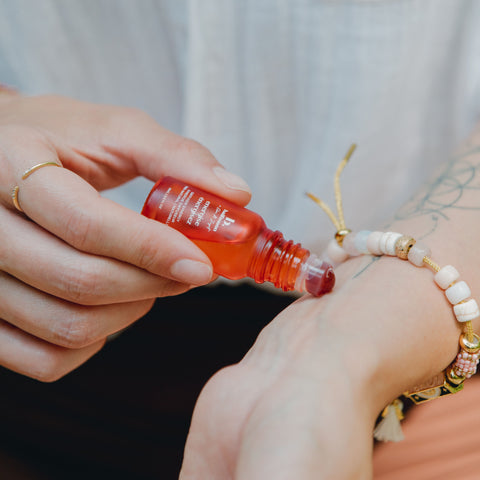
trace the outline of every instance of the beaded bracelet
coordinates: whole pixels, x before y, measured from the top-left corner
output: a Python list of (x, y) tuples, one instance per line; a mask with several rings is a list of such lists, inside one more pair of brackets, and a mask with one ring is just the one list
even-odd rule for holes
[[(456, 319), (463, 326), (459, 341), (459, 352), (453, 362), (442, 372), (424, 384), (416, 386), (403, 394), (417, 404), (458, 392), (463, 389), (464, 381), (476, 373), (480, 355), (480, 337), (474, 333), (472, 323), (474, 319), (480, 317), (480, 312), (477, 302), (472, 298), (470, 289), (465, 281), (459, 281), (460, 274), (451, 264), (442, 268), (431, 259), (431, 251), (427, 246), (411, 237), (394, 232), (362, 231), (354, 233), (345, 227), (339, 180), (340, 175), (356, 147), (352, 145), (337, 170), (335, 177), (335, 191), (338, 219), (322, 200), (309, 193), (307, 195), (325, 211), (337, 229), (335, 239), (330, 241), (327, 247), (325, 259), (335, 267), (349, 258), (364, 254), (377, 256), (386, 255), (406, 260), (418, 267), (428, 266), (435, 272), (434, 281), (444, 292), (453, 309)], [(381, 420), (375, 429), (374, 435), (377, 440), (388, 441), (397, 441), (403, 439), (399, 421), (403, 418), (401, 401), (397, 399), (384, 409)]]

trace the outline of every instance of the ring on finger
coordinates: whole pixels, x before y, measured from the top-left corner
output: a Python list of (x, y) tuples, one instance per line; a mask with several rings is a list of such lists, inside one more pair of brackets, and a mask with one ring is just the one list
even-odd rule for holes
[[(44, 162), (36, 165), (26, 170), (23, 174), (21, 178), (23, 180), (30, 176), (32, 174), (39, 169), (48, 166), (54, 166), (61, 167), (61, 165), (55, 162)], [(23, 212), (23, 210), (20, 205), (18, 199), (19, 187), (17, 184), (12, 190), (11, 195), (13, 204), (18, 211)]]

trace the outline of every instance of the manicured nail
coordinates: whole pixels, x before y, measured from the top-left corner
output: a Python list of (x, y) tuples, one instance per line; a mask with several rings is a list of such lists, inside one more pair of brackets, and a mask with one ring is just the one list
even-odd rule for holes
[(245, 191), (246, 192), (251, 193), (251, 190), (247, 183), (240, 177), (228, 171), (222, 167), (218, 166), (213, 168), (213, 170), (217, 177), (228, 187), (232, 189)]
[(177, 280), (184, 283), (195, 285), (202, 285), (207, 283), (211, 280), (213, 273), (212, 268), (208, 265), (201, 262), (188, 259), (182, 259), (177, 261), (171, 266), (170, 271), (171, 275)]

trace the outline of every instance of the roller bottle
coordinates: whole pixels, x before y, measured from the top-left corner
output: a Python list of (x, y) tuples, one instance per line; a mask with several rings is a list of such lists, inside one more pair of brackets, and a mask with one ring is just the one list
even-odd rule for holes
[(153, 187), (143, 207), (142, 214), (165, 224), (181, 232), (195, 243), (211, 260), (215, 273), (229, 279), (238, 279), (249, 277), (260, 283), (268, 281), (285, 291), (297, 290), (319, 296), (330, 291), (336, 282), (332, 266), (321, 260), (299, 244), (285, 240), (281, 232), (268, 229), (261, 216), (248, 209), (171, 177), (163, 177)]

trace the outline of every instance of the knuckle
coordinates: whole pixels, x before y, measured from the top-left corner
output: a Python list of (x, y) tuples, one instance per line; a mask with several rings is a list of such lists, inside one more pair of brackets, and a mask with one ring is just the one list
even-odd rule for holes
[(98, 236), (98, 229), (97, 224), (88, 212), (78, 207), (73, 207), (66, 210), (71, 212), (66, 217), (64, 223), (64, 230), (63, 237), (66, 242), (80, 250), (88, 250), (91, 246), (95, 244)]
[(65, 269), (62, 274), (60, 282), (60, 288), (63, 298), (76, 304), (83, 305), (90, 305), (100, 303), (106, 294), (106, 289), (105, 280), (99, 268), (92, 262), (82, 264), (78, 264)]
[(158, 241), (156, 242), (142, 241), (139, 248), (138, 247), (137, 257), (134, 262), (135, 264), (148, 271), (157, 272), (162, 266), (162, 262), (160, 249)]
[(77, 349), (85, 347), (95, 342), (97, 339), (96, 333), (97, 333), (91, 318), (84, 312), (79, 312), (77, 313), (72, 313), (68, 318), (56, 323), (52, 333), (56, 344), (66, 348)]
[(127, 131), (131, 131), (132, 125), (136, 128), (140, 128), (151, 123), (155, 123), (154, 119), (149, 114), (142, 110), (135, 107), (113, 106), (107, 113), (108, 117), (105, 121), (113, 127), (118, 127), (121, 132)]
[(186, 137), (176, 136), (174, 148), (181, 153), (185, 153), (185, 156), (194, 157), (199, 160), (206, 160), (213, 161), (214, 159), (213, 154), (203, 145), (197, 141)]
[(36, 359), (35, 365), (32, 367), (32, 371), (28, 375), (42, 382), (49, 383), (56, 381), (65, 375), (64, 366), (63, 367), (62, 357), (59, 352), (51, 349), (41, 352)]

